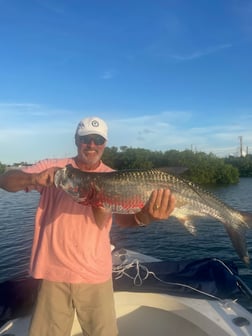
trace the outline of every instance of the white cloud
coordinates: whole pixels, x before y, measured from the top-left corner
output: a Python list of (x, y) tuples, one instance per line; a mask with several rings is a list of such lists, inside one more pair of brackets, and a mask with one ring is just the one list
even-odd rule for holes
[(250, 135), (250, 130), (252, 126), (252, 122), (246, 124), (244, 117), (244, 123), (237, 124), (233, 124), (231, 120), (221, 125), (217, 119), (215, 125), (205, 126), (203, 121), (201, 127), (193, 127), (194, 123), (200, 123), (192, 112), (176, 111), (171, 112), (163, 112), (153, 115), (146, 115), (141, 117), (123, 118), (110, 121), (109, 126), (110, 130), (109, 145), (119, 147), (123, 145), (130, 147), (138, 147), (147, 148), (153, 150), (166, 150), (173, 149), (182, 150), (195, 148), (199, 151), (203, 151), (207, 153), (211, 152), (217, 155), (225, 156), (232, 152), (237, 151), (238, 143), (238, 136), (243, 135), (244, 146), (252, 146), (252, 135)]
[(219, 45), (211, 47), (206, 48), (201, 50), (197, 50), (193, 52), (186, 54), (183, 55), (175, 54), (170, 55), (170, 57), (176, 60), (181, 61), (185, 61), (192, 60), (207, 56), (218, 52), (224, 49), (231, 48), (232, 46), (232, 44), (222, 44), (224, 45)]
[(116, 73), (114, 70), (106, 70), (108, 71), (104, 71), (104, 72), (101, 76), (102, 79), (107, 80), (111, 79), (115, 77)]
[(9, 163), (22, 161), (33, 162), (46, 157), (62, 157), (76, 154), (74, 142), (74, 134), (77, 123), (85, 115), (99, 115), (107, 121), (109, 128), (109, 137), (108, 146), (126, 146), (135, 148), (139, 147), (154, 150), (166, 150), (175, 149), (179, 150), (194, 149), (198, 151), (211, 152), (220, 156), (225, 156), (231, 153), (237, 152), (239, 145), (239, 136), (243, 136), (244, 148), (252, 146), (252, 136), (251, 132), (252, 122), (250, 115), (240, 114), (239, 122), (230, 120), (216, 120), (210, 124), (204, 117), (203, 121), (197, 114), (190, 111), (168, 110), (149, 114), (141, 115), (136, 111), (135, 116), (112, 118), (110, 112), (97, 113), (97, 111), (68, 111), (57, 109), (52, 109), (34, 104), (2, 104), (0, 106), (0, 115), (8, 110), (7, 116), (0, 124), (0, 154), (1, 162)]

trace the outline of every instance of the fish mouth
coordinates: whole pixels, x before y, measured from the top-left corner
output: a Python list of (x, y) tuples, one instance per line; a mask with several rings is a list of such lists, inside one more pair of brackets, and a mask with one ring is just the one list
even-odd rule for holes
[(76, 188), (68, 186), (67, 191), (68, 194), (75, 200), (79, 202), (83, 202), (84, 200), (85, 199), (80, 199), (80, 195), (78, 189), (79, 188)]
[(67, 166), (62, 169), (57, 170), (57, 171), (54, 176), (54, 184), (57, 188), (61, 188), (75, 200), (79, 200), (80, 196), (79, 189), (78, 185), (74, 184), (71, 180), (71, 174), (68, 170), (68, 166)]
[(61, 187), (62, 183), (61, 185), (62, 179), (62, 170), (65, 170), (65, 168), (57, 170), (55, 174), (54, 175), (54, 185), (57, 187)]
[(72, 177), (68, 175), (70, 174), (68, 173), (67, 166), (62, 169), (57, 170), (57, 171), (54, 176), (54, 183), (56, 187), (59, 187), (65, 190), (69, 190), (73, 191), (73, 195), (76, 191), (74, 187), (73, 182), (72, 184), (70, 178)]

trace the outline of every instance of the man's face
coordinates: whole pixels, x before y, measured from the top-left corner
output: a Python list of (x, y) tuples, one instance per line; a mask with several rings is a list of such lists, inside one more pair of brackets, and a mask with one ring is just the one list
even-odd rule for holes
[(91, 135), (81, 136), (76, 136), (76, 144), (78, 151), (78, 159), (79, 163), (88, 166), (89, 169), (96, 168), (96, 167), (99, 163), (103, 154), (106, 145), (106, 141), (102, 136), (95, 134), (89, 134)]

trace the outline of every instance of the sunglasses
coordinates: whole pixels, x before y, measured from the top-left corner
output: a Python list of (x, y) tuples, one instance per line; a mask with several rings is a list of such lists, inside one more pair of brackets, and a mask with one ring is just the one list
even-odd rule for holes
[(105, 143), (106, 139), (103, 137), (97, 134), (93, 134), (91, 135), (79, 136), (79, 142), (83, 144), (91, 144), (92, 140), (93, 141), (95, 145), (103, 145)]

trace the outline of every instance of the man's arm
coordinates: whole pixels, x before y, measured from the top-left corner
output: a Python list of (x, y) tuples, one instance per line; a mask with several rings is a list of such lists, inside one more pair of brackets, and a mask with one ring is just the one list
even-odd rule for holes
[(0, 188), (10, 192), (16, 192), (21, 190), (25, 190), (27, 188), (35, 188), (39, 186), (49, 186), (53, 184), (54, 179), (54, 175), (57, 168), (50, 168), (40, 173), (28, 173), (24, 172), (21, 170), (10, 170), (0, 176)]

